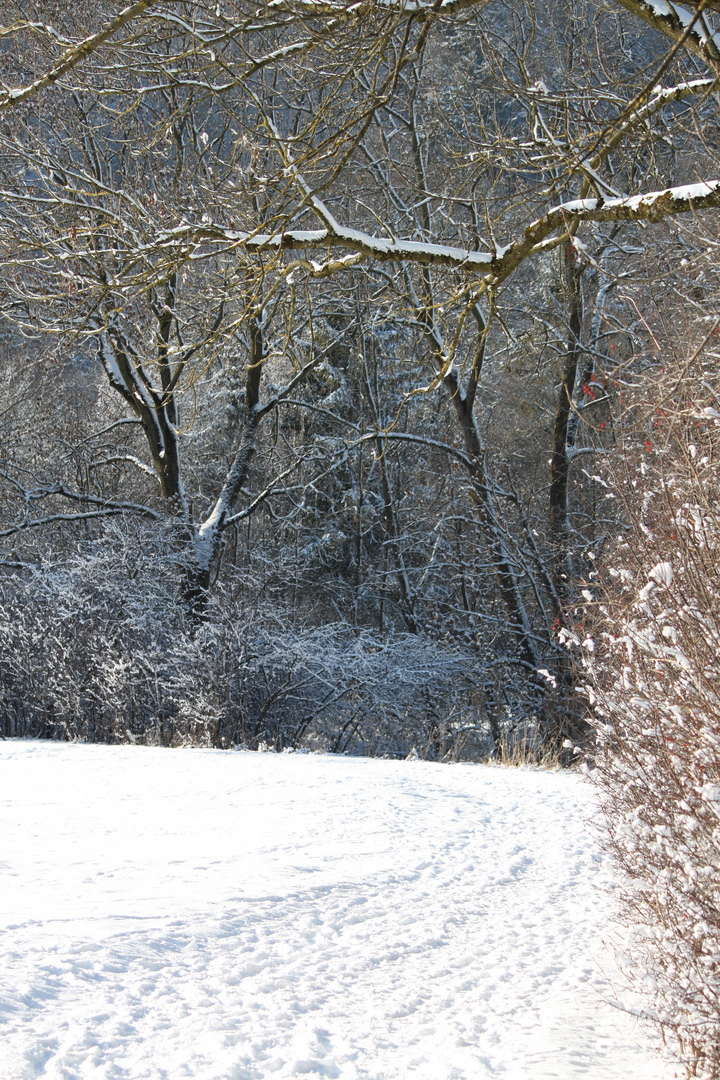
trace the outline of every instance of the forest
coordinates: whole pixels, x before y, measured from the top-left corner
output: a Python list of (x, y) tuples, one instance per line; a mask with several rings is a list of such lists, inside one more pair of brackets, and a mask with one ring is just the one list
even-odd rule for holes
[(718, 903), (720, 780), (719, 458), (720, 209), (720, 0), (266, 0), (139, 0), (132, 4), (2, 0), (0, 49), (0, 736), (93, 742), (283, 750), (442, 761), (530, 761), (583, 767), (597, 778), (613, 856), (627, 874), (627, 918), (641, 930), (657, 1017), (697, 1075), (720, 1076), (720, 907)]

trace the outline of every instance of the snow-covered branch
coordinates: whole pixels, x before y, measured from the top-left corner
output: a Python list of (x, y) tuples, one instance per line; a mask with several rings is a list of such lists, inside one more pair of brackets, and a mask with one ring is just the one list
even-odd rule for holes
[[(570, 225), (581, 222), (657, 221), (676, 215), (720, 206), (720, 180), (709, 180), (698, 183), (610, 199), (596, 198), (575, 200), (559, 204), (527, 226), (521, 237), (492, 253), (450, 245), (380, 236), (342, 225), (332, 216), (331, 227), (317, 230), (292, 229), (275, 233), (244, 232), (214, 223), (184, 224), (160, 236), (153, 246), (157, 250), (177, 248), (180, 259), (190, 258), (196, 245), (211, 244), (222, 250), (243, 249), (248, 252), (275, 252), (334, 247), (350, 248), (368, 258), (381, 262), (410, 263), (425, 266), (440, 266), (472, 272), (492, 282), (503, 280), (528, 257), (543, 250), (543, 244), (559, 230), (565, 233)], [(348, 264), (338, 259), (337, 270), (348, 269)]]
[(707, 18), (693, 9), (692, 4), (682, 5), (669, 0), (613, 0), (618, 4), (672, 40), (677, 41), (683, 38), (685, 47), (697, 55), (713, 70), (720, 74), (720, 35), (710, 24)]
[(84, 61), (120, 29), (149, 9), (158, 0), (136, 0), (135, 3), (123, 9), (118, 15), (99, 31), (67, 49), (54, 66), (44, 74), (25, 87), (3, 88), (0, 92), (0, 111), (24, 102), (60, 79)]
[(41, 518), (27, 520), (10, 527), (0, 530), (0, 537), (6, 537), (16, 535), (21, 532), (45, 527), (49, 525), (64, 522), (77, 522), (117, 515), (128, 512), (139, 513), (145, 516), (158, 520), (160, 515), (146, 507), (130, 503), (113, 505), (110, 501), (104, 507), (95, 510), (75, 513), (62, 513), (50, 514)]

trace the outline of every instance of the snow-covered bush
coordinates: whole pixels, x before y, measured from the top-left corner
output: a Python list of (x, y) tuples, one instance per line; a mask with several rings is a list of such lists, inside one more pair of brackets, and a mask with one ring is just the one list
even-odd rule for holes
[(197, 745), (327, 749), (334, 752), (405, 756), (414, 745), (424, 758), (478, 758), (491, 749), (487, 719), (475, 702), (475, 658), (453, 647), (413, 634), (374, 635), (339, 622), (320, 626), (297, 625), (277, 600), (260, 603), (256, 594), (249, 602), (219, 587), (201, 626), (191, 623), (177, 587), (177, 566), (169, 553), (171, 540), (149, 527), (109, 524), (101, 536), (82, 545), (75, 555), (53, 564), (7, 576), (0, 583), (0, 735)]
[(578, 638), (597, 735), (596, 777), (607, 822), (607, 840), (621, 873), (624, 914), (631, 929), (630, 970), (649, 999), (649, 1010), (674, 1044), (691, 1076), (720, 1077), (720, 414), (713, 391), (717, 373), (712, 359), (695, 358), (680, 375), (656, 372), (628, 397), (630, 423), (619, 432), (625, 455), (606, 482), (622, 507), (616, 538), (604, 548), (597, 595), (586, 611), (593, 625)]

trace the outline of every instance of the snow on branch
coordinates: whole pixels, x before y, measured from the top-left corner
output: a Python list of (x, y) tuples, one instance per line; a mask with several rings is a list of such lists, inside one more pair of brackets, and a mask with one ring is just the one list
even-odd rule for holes
[(0, 111), (21, 103), (51, 85), (74, 68), (94, 52), (121, 28), (152, 6), (157, 0), (137, 0), (137, 2), (125, 8), (101, 30), (66, 50), (55, 66), (28, 86), (16, 88), (4, 88), (0, 94)]
[(622, 121), (603, 147), (591, 156), (582, 159), (581, 164), (583, 168), (595, 170), (599, 168), (609, 155), (632, 130), (645, 123), (667, 105), (700, 94), (707, 94), (720, 89), (720, 78), (707, 77), (685, 81), (671, 87), (656, 86), (650, 99)]
[(541, 250), (544, 242), (559, 229), (566, 231), (570, 225), (583, 221), (606, 222), (644, 220), (654, 223), (671, 216), (720, 206), (720, 179), (607, 200), (603, 198), (581, 199), (558, 205), (527, 227), (522, 237), (498, 253), (493, 262), (492, 267), (496, 280), (504, 279), (529, 255)]
[(720, 34), (711, 27), (705, 15), (694, 10), (692, 6), (681, 5), (668, 0), (614, 0), (621, 6), (650, 25), (663, 34), (675, 41), (682, 39), (685, 46), (703, 60), (713, 71), (720, 72)]
[(162, 235), (153, 249), (177, 247), (188, 250), (188, 257), (195, 258), (200, 257), (189, 253), (189, 248), (193, 245), (215, 241), (252, 252), (310, 249), (331, 246), (349, 247), (363, 255), (381, 261), (409, 261), (427, 265), (444, 265), (450, 267), (467, 267), (487, 271), (491, 269), (492, 258), (490, 254), (452, 246), (380, 237), (354, 229), (338, 226), (337, 232), (328, 229), (308, 230), (291, 230), (269, 234), (240, 232), (223, 226), (208, 224), (192, 225), (188, 223)]
[(490, 0), (442, 0), (438, 3), (426, 0), (368, 0), (348, 4), (331, 0), (270, 0), (266, 7), (270, 11), (293, 11), (312, 16), (330, 15), (338, 19), (360, 18), (372, 11), (383, 10), (390, 13), (395, 12), (412, 17), (437, 12), (445, 15), (470, 8), (484, 7)]
[(372, 432), (363, 436), (355, 442), (355, 446), (364, 443), (390, 440), (408, 442), (440, 450), (461, 462), (469, 471), (472, 467), (472, 461), (466, 453), (446, 443), (424, 436), (403, 432), (383, 431)]
[[(707, 18), (696, 10), (697, 2), (683, 5), (667, 0), (615, 0), (615, 2), (672, 40), (681, 43), (697, 55), (713, 69), (720, 72), (720, 35), (709, 24)], [(485, 6), (490, 0), (440, 0), (436, 3), (426, 0), (364, 0), (350, 4), (329, 0), (271, 0), (267, 5), (268, 11), (291, 11), (303, 16), (332, 16), (337, 23), (361, 18), (371, 11), (382, 10), (415, 19), (433, 12), (445, 15), (471, 8), (476, 10)], [(716, 0), (710, 0), (705, 6), (709, 9), (717, 9)]]
[[(720, 206), (720, 179), (606, 200), (602, 198), (579, 199), (557, 205), (528, 226), (521, 237), (505, 247), (497, 247), (494, 254), (449, 245), (384, 237), (341, 225), (333, 217), (329, 227), (316, 230), (291, 230), (269, 234), (243, 232), (213, 223), (186, 223), (162, 235), (154, 248), (177, 249), (188, 258), (199, 257), (192, 252), (198, 244), (219, 244), (227, 248), (242, 248), (249, 252), (276, 251), (336, 247), (350, 248), (365, 257), (384, 262), (403, 262), (475, 271), (490, 282), (503, 281), (528, 256), (543, 250), (543, 243), (559, 230), (565, 231), (574, 223), (586, 221), (604, 222), (643, 220), (655, 222), (677, 214)], [(339, 264), (338, 269), (348, 268), (348, 264)]]
[(4, 538), (28, 530), (40, 528), (60, 522), (75, 522), (121, 514), (130, 511), (157, 519), (159, 515), (150, 509), (139, 504), (127, 503), (120, 503), (116, 504), (109, 504), (103, 508), (84, 512), (51, 514), (38, 519), (28, 520), (7, 528), (0, 531), (0, 537)]

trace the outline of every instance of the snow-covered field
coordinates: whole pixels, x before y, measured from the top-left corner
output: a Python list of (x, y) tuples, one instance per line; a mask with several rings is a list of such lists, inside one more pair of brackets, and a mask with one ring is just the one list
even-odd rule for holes
[(273, 1077), (451, 1080), (581, 1078), (592, 1080), (657, 1080), (666, 1074), (643, 1031), (606, 1000), (618, 996), (611, 954), (603, 943), (609, 921), (604, 870), (585, 822), (592, 809), (590, 793), (578, 776), (482, 767), (313, 756), (0, 742), (0, 1078), (246, 1080)]

